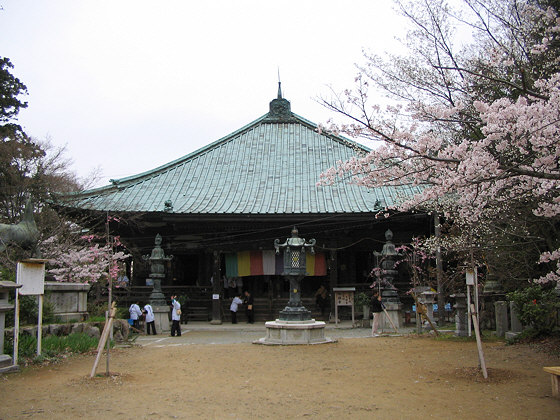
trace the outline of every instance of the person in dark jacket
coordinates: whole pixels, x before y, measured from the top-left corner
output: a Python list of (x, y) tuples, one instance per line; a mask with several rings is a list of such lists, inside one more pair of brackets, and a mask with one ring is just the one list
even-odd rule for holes
[(379, 335), (378, 332), (379, 322), (383, 308), (380, 295), (378, 291), (375, 291), (373, 295), (371, 300), (372, 304), (373, 322), (372, 327), (372, 336), (375, 337)]
[(254, 315), (253, 304), (254, 302), (253, 297), (249, 291), (244, 291), (245, 295), (244, 304), (246, 305), (246, 309), (247, 323), (249, 323), (253, 324), (254, 322)]

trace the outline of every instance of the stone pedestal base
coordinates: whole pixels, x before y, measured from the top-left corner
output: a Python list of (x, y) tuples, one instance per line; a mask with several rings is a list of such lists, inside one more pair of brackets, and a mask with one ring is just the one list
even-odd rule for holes
[(154, 321), (157, 335), (163, 332), (170, 332), (170, 325), (169, 316), (170, 310), (168, 306), (152, 306), (154, 314)]
[(383, 330), (393, 330), (393, 326), (387, 317), (388, 315), (391, 320), (397, 329), (403, 328), (403, 314), (402, 309), (403, 305), (400, 303), (385, 303), (386, 312), (384, 311), (380, 321), (379, 327)]
[(287, 321), (291, 322), (293, 321), (300, 322), (311, 321), (311, 312), (302, 306), (296, 307), (291, 307), (287, 306), (279, 313), (280, 321)]
[(277, 319), (276, 321), (270, 321), (265, 323), (266, 330), (266, 337), (253, 342), (254, 344), (273, 345), (288, 345), (311, 344), (321, 344), (335, 342), (337, 341), (324, 336), (325, 323), (321, 321), (316, 321), (313, 319), (305, 321), (286, 321)]
[(4, 373), (13, 372), (19, 371), (19, 366), (17, 365), (13, 365), (12, 358), (11, 356), (3, 354), (0, 354), (0, 373)]
[(86, 319), (88, 315), (87, 308), (87, 294), (91, 286), (91, 284), (55, 282), (45, 282), (44, 289), (50, 293), (46, 294), (45, 300), (51, 303), (54, 311), (53, 315), (60, 318), (63, 322), (76, 321), (82, 321)]

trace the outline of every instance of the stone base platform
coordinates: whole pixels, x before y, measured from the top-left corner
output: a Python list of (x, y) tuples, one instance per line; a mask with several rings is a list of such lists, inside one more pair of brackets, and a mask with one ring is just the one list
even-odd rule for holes
[(13, 365), (12, 362), (12, 357), (4, 354), (0, 354), (0, 373), (4, 373), (15, 372), (19, 371), (19, 366), (17, 365)]
[(278, 319), (274, 321), (269, 321), (265, 323), (266, 331), (266, 337), (260, 339), (253, 342), (254, 344), (273, 345), (289, 345), (312, 344), (322, 344), (335, 342), (338, 341), (324, 336), (325, 322), (313, 319), (304, 321), (286, 321)]
[(168, 332), (170, 331), (170, 324), (169, 315), (170, 311), (169, 306), (161, 306), (151, 305), (154, 313), (154, 323), (156, 330), (157, 334)]

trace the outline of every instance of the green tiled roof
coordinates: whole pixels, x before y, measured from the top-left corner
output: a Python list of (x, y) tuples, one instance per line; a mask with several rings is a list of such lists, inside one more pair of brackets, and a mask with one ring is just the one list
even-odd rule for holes
[[(409, 187), (368, 189), (344, 182), (331, 186), (316, 186), (320, 174), (340, 160), (344, 160), (368, 149), (348, 139), (320, 132), (316, 125), (289, 111), (289, 102), (280, 97), (271, 103), (271, 111), (237, 131), (196, 151), (158, 168), (133, 176), (112, 181), (111, 185), (64, 197), (65, 206), (101, 211), (128, 212), (167, 212), (175, 214), (231, 214), (236, 215), (359, 213), (370, 213), (392, 204), (403, 194), (408, 196), (413, 192)], [(288, 107), (277, 112), (279, 103)]]

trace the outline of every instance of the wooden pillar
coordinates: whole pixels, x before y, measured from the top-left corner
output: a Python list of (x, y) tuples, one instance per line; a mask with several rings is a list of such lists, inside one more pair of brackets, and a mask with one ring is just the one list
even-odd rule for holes
[(213, 278), (212, 293), (212, 317), (211, 324), (222, 324), (221, 308), (222, 284), (220, 266), (220, 259), (221, 257), (220, 252), (215, 250), (212, 254), (212, 274)]
[[(443, 264), (442, 259), (441, 246), (438, 244), (436, 251), (436, 267), (437, 289), (438, 318), (438, 325), (440, 326), (444, 324), (445, 310), (445, 299), (443, 287)], [(441, 238), (441, 230), (440, 219), (438, 213), (434, 213), (434, 232), (437, 240), (439, 241)]]
[(275, 289), (275, 285), (272, 279), (273, 276), (267, 275), (266, 274), (265, 279), (265, 280), (268, 284), (268, 318), (271, 319), (276, 319), (272, 317), (274, 317), (273, 310), (274, 297)]
[(331, 314), (335, 306), (335, 299), (333, 291), (332, 293), (333, 288), (338, 287), (338, 261), (337, 254), (336, 250), (331, 250), (329, 254), (329, 259), (328, 263), (329, 271), (329, 282), (330, 302)]

